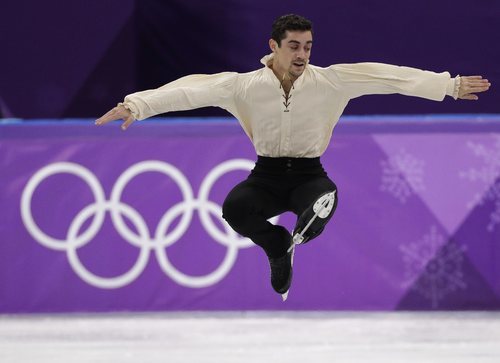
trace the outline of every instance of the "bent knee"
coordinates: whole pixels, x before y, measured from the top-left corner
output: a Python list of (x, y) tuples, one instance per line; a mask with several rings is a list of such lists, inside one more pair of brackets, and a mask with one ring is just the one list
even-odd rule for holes
[(247, 203), (239, 198), (228, 198), (224, 202), (222, 208), (222, 217), (232, 226), (238, 226), (244, 224), (250, 213), (250, 209)]

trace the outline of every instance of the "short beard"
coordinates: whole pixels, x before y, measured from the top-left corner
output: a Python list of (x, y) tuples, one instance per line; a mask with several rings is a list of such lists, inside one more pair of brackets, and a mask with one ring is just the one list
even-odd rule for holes
[(302, 70), (302, 72), (298, 74), (294, 74), (292, 70), (290, 68), (288, 71), (288, 75), (291, 79), (298, 78), (303, 72)]

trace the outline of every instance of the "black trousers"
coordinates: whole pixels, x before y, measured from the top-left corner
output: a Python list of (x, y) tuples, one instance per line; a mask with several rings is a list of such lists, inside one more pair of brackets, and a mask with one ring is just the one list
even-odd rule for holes
[(235, 231), (241, 235), (249, 238), (255, 243), (264, 249), (268, 257), (279, 257), (285, 254), (290, 244), (291, 235), (285, 227), (271, 224), (267, 219), (288, 211), (295, 213), (299, 217), (321, 194), (338, 189), (333, 181), (329, 179), (322, 166), (319, 158), (272, 158), (259, 156), (255, 166), (248, 178), (234, 187), (225, 199), (223, 206), (223, 217)]

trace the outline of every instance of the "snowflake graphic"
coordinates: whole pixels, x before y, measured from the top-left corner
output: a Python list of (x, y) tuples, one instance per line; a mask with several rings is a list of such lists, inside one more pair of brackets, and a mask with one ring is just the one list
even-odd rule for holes
[(380, 189), (382, 191), (386, 191), (404, 204), (408, 198), (416, 192), (426, 190), (423, 182), (424, 166), (424, 161), (418, 159), (401, 148), (399, 152), (389, 158), (390, 159), (380, 161), (382, 172), (382, 177)]
[(467, 146), (472, 152), (476, 156), (483, 160), (483, 164), (481, 168), (477, 169), (473, 168), (459, 173), (460, 177), (467, 179), (472, 182), (478, 181), (483, 183), (487, 186), (491, 186), (484, 195), (476, 193), (468, 205), (469, 209), (478, 204), (482, 205), (489, 201), (493, 201), (495, 208), (490, 216), (490, 220), (487, 229), (491, 233), (496, 225), (500, 223), (500, 180), (496, 180), (500, 174), (500, 135), (492, 135), (496, 142), (494, 146), (489, 148), (482, 144), (478, 143), (468, 142)]
[(436, 226), (431, 226), (430, 232), (424, 235), (423, 238), (416, 242), (400, 246), (405, 266), (405, 279), (402, 288), (410, 288), (430, 300), (432, 308), (437, 308), (441, 299), (450, 293), (458, 289), (465, 289), (467, 285), (464, 280), (464, 275), (462, 270), (463, 254), (465, 250), (465, 246), (459, 246), (453, 242), (445, 243), (445, 237), (437, 231)]

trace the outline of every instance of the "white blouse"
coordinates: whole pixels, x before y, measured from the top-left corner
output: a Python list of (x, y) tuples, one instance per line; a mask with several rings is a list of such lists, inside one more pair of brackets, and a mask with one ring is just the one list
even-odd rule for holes
[(272, 60), (272, 54), (262, 58), (263, 68), (247, 73), (226, 72), (210, 75), (192, 75), (181, 78), (156, 89), (134, 93), (126, 96), (123, 105), (130, 110), (136, 119), (140, 120), (165, 112), (186, 110), (209, 106), (218, 106), (228, 111), (237, 119), (252, 142), (258, 155), (272, 157), (317, 157), (322, 155), (330, 142), (333, 130), (349, 100), (363, 95), (396, 93), (440, 101), (447, 95), (457, 98), (460, 78), (451, 78), (449, 72), (437, 73), (412, 68), (376, 63), (339, 64), (323, 68), (308, 64), (303, 73), (293, 84), (287, 98), (278, 80), (269, 65)]

